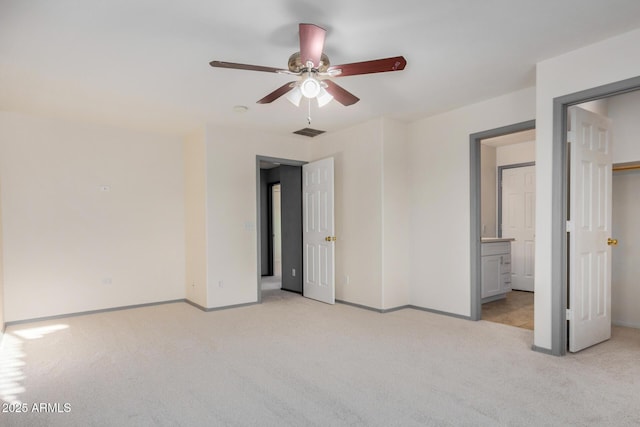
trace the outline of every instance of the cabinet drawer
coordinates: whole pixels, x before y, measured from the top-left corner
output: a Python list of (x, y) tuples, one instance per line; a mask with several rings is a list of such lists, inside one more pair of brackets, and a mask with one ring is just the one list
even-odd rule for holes
[(495, 243), (481, 243), (481, 256), (490, 255), (509, 254), (511, 247), (511, 242), (497, 242)]

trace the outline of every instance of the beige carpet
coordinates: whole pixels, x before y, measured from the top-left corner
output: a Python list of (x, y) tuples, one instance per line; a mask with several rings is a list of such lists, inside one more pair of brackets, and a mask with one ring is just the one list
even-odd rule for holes
[(264, 304), (205, 314), (184, 302), (9, 327), (0, 354), (0, 397), (3, 402), (48, 403), (69, 404), (69, 413), (0, 413), (1, 426), (216, 426), (304, 426), (308, 425), (407, 426), (439, 425), (503, 426), (623, 426), (640, 425), (640, 331), (615, 327), (612, 340), (575, 355), (559, 358), (530, 351), (532, 331), (485, 321), (473, 322), (410, 309), (381, 314), (340, 304), (332, 306), (312, 301), (295, 294), (276, 290), (263, 292)]

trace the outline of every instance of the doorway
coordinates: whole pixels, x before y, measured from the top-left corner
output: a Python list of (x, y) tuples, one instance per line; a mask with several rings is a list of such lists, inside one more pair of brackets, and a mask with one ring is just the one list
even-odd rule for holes
[[(263, 233), (264, 241), (262, 250), (263, 258), (262, 262), (261, 291), (282, 289), (282, 235), (281, 231), (282, 227), (281, 214), (281, 186), (279, 182), (273, 183), (269, 183), (275, 177), (279, 180), (279, 173), (278, 166), (275, 166), (260, 170), (262, 175), (261, 179), (267, 183), (266, 199), (267, 198), (266, 206), (261, 209), (263, 215), (266, 215), (266, 220), (262, 221), (266, 228)], [(264, 196), (260, 199), (264, 200)]]
[(268, 189), (270, 179), (280, 184), (281, 251), (281, 290), (295, 292), (311, 299), (330, 304), (335, 304), (335, 243), (334, 180), (334, 157), (328, 157), (310, 162), (256, 156), (257, 238), (257, 303), (262, 302), (262, 275), (273, 276), (273, 263), (268, 258), (274, 256), (269, 216), (272, 215), (268, 200), (271, 193)]
[(552, 322), (551, 353), (555, 355), (565, 355), (568, 349), (567, 318), (568, 284), (568, 260), (567, 226), (568, 212), (567, 204), (569, 189), (569, 173), (567, 139), (568, 123), (568, 111), (569, 107), (591, 101), (607, 98), (640, 90), (640, 77), (633, 78), (555, 98), (553, 102), (552, 187), (552, 242), (551, 251), (552, 259), (551, 270), (552, 274), (551, 299), (551, 318)]
[[(611, 306), (612, 326), (640, 329), (640, 289), (637, 285), (637, 279), (640, 275), (640, 264), (632, 260), (640, 260), (640, 245), (636, 244), (640, 236), (640, 206), (640, 198), (637, 197), (640, 186), (640, 163), (639, 159), (634, 162), (629, 162), (614, 164), (613, 169), (612, 188), (612, 230), (613, 236), (620, 241), (614, 249), (612, 264), (612, 278), (611, 287), (612, 291)], [(640, 91), (637, 96), (640, 100)]]
[[(496, 289), (491, 293), (490, 298), (495, 298), (510, 291), (510, 272), (505, 274), (504, 264), (511, 261), (504, 250), (508, 242), (494, 242), (500, 244), (490, 248), (486, 244), (490, 237), (498, 238), (497, 219), (491, 220), (497, 217), (497, 184), (488, 186), (484, 193), (492, 191), (494, 195), (493, 202), (484, 203), (488, 209), (493, 205), (493, 213), (485, 214), (483, 224), (482, 185), (483, 170), (481, 161), (483, 146), (482, 141), (506, 136), (535, 129), (535, 119), (470, 135), (470, 204), (471, 214), (470, 235), (471, 269), (470, 286), (471, 304), (470, 311), (472, 320), (480, 320), (482, 316), (482, 304), (483, 300), (482, 281), (483, 272), (482, 263), (482, 254), (483, 236), (485, 240), (485, 255), (492, 258), (485, 260), (485, 266), (484, 275), (499, 280), (498, 285), (502, 290)], [(493, 176), (497, 176), (496, 165), (486, 168), (493, 172)], [(490, 274), (489, 267), (495, 267), (495, 274)], [(485, 294), (484, 301), (489, 302)], [(486, 235), (489, 233), (495, 236)]]
[(257, 302), (262, 303), (263, 291), (281, 290), (302, 294), (302, 166), (305, 162), (295, 160), (256, 156), (256, 193), (257, 219), (256, 223), (257, 245)]
[(533, 302), (533, 286), (535, 231), (535, 128), (502, 134), (494, 136), (481, 137), (476, 143), (480, 145), (480, 267), (479, 285), (481, 290), (477, 309), (480, 319), (533, 330), (534, 321)]

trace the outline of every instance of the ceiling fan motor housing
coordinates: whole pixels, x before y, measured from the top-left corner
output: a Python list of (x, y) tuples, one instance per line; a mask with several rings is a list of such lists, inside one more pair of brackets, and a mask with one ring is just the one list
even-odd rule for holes
[[(288, 64), (288, 68), (291, 72), (296, 74), (304, 72), (309, 71), (306, 65), (302, 63), (300, 52), (296, 52), (289, 57)], [(330, 61), (326, 54), (322, 53), (320, 61), (317, 67), (315, 68), (318, 72), (323, 73), (327, 71), (330, 65)]]

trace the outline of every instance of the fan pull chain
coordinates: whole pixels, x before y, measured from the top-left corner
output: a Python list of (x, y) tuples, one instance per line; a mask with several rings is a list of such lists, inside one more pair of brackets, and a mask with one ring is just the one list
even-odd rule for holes
[(311, 98), (308, 98), (308, 118), (307, 116), (308, 125), (311, 125)]

